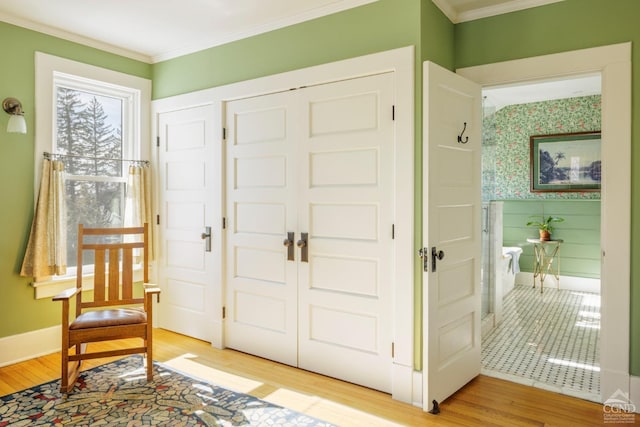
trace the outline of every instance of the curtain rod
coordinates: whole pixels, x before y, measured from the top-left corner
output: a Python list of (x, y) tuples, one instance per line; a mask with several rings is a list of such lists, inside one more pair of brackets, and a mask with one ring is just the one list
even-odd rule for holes
[(105, 158), (101, 158), (85, 156), (74, 155), (64, 154), (58, 154), (46, 152), (43, 152), (43, 158), (51, 160), (61, 157), (66, 158), (74, 158), (86, 160), (95, 160), (116, 161), (138, 163), (140, 163), (145, 165), (149, 165), (151, 163), (147, 160), (137, 160), (127, 159)]

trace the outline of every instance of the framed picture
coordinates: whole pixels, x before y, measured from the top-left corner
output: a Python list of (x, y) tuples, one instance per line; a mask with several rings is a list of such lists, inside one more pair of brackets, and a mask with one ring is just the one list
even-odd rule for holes
[(601, 185), (601, 132), (585, 132), (547, 135), (535, 135), (530, 137), (530, 179), (532, 192), (573, 192), (600, 191)]

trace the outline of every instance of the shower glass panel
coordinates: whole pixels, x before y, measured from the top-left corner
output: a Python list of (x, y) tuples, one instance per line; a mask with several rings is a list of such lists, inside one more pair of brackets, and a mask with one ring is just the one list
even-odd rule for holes
[(483, 101), (482, 151), (482, 200), (483, 204), (482, 215), (482, 258), (481, 281), (481, 318), (493, 313), (493, 302), (495, 295), (495, 261), (491, 255), (495, 252), (494, 231), (491, 226), (492, 222), (491, 201), (495, 199), (496, 193), (496, 142), (495, 107), (487, 105), (486, 97)]

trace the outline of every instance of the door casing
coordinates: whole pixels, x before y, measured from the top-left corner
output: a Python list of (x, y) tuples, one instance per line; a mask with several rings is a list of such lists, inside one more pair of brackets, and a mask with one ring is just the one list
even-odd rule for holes
[(631, 42), (618, 44), (457, 69), (457, 73), (485, 87), (508, 85), (530, 81), (567, 78), (571, 76), (600, 73), (602, 77), (602, 157), (604, 169), (601, 197), (601, 242), (602, 258), (601, 281), (601, 325), (600, 344), (601, 400), (606, 400), (618, 390), (629, 394), (630, 384), (629, 364), (630, 348), (630, 246), (631, 222)]

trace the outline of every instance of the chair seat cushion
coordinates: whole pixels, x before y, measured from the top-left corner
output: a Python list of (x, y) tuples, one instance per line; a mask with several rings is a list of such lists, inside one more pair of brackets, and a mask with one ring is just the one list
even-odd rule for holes
[(70, 325), (71, 330), (91, 328), (137, 324), (142, 324), (146, 322), (147, 317), (145, 311), (138, 309), (125, 308), (123, 309), (111, 309), (90, 311), (83, 313), (74, 320)]

